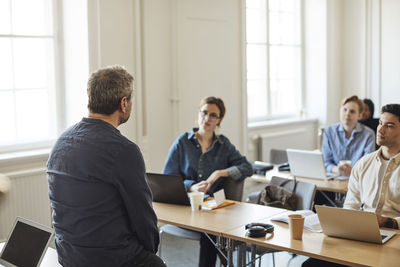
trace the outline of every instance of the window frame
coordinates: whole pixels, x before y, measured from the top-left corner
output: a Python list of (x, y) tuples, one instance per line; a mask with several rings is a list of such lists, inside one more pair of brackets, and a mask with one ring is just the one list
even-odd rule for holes
[(64, 48), (63, 41), (63, 16), (62, 1), (50, 0), (52, 14), (51, 18), (53, 25), (53, 33), (46, 35), (32, 35), (4, 34), (0, 34), (1, 37), (18, 38), (27, 38), (52, 39), (52, 45), (53, 49), (52, 53), (53, 61), (52, 63), (54, 68), (53, 73), (53, 84), (54, 88), (49, 97), (48, 101), (55, 101), (53, 105), (55, 108), (54, 114), (51, 115), (54, 122), (52, 126), (55, 128), (50, 131), (54, 133), (54, 136), (47, 139), (35, 141), (17, 141), (10, 144), (0, 145), (0, 156), (4, 157), (8, 154), (21, 153), (21, 152), (38, 150), (39, 151), (48, 150), (54, 143), (57, 137), (65, 126), (66, 122), (66, 108), (64, 99), (66, 94), (65, 89), (64, 60), (63, 52)]
[[(304, 57), (305, 59), (304, 50), (304, 0), (299, 0), (299, 27), (300, 32), (299, 37), (299, 45), (289, 44), (291, 45), (283, 44), (270, 44), (269, 15), (270, 12), (269, 7), (269, 0), (266, 0), (266, 39), (265, 43), (260, 43), (254, 42), (250, 44), (247, 40), (247, 27), (244, 26), (244, 47), (246, 56), (244, 66), (245, 64), (244, 78), (246, 89), (246, 95), (248, 98), (247, 53), (247, 47), (249, 44), (254, 45), (261, 45), (265, 46), (266, 54), (266, 96), (267, 110), (264, 115), (250, 117), (247, 107), (247, 120), (249, 124), (260, 123), (275, 120), (280, 120), (304, 118), (305, 106), (305, 93), (304, 78), (305, 68)], [(272, 105), (271, 92), (270, 63), (270, 50), (271, 46), (280, 47), (298, 47), (300, 56), (299, 61), (299, 80), (300, 84), (298, 93), (299, 97), (298, 105), (299, 110), (294, 112), (287, 113), (273, 114), (271, 112)], [(247, 23), (247, 0), (243, 0), (244, 14), (245, 18), (244, 20), (246, 26)]]

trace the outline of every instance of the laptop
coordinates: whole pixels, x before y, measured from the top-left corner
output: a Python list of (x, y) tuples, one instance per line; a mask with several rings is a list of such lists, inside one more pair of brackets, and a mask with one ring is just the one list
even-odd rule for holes
[(335, 237), (382, 244), (386, 242), (396, 234), (396, 231), (384, 230), (380, 230), (377, 218), (375, 213), (371, 212), (339, 208), (325, 206), (315, 205), (315, 208), (317, 212), (322, 229), (324, 234)]
[(11, 267), (21, 266), (28, 267), (35, 267), (39, 266), (45, 254), (54, 232), (53, 229), (23, 218), (17, 217), (15, 222), (4, 246), (0, 254), (0, 266)]
[(288, 162), (289, 162), (291, 173), (294, 176), (311, 178), (320, 179), (330, 179), (340, 176), (337, 174), (327, 173), (326, 170), (322, 153), (319, 151), (302, 150), (294, 149), (287, 149)]
[(172, 204), (185, 205), (190, 206), (190, 202), (182, 177), (174, 175), (170, 175), (153, 173), (147, 173), (147, 181), (152, 192), (153, 196), (153, 201), (156, 202), (167, 203)]

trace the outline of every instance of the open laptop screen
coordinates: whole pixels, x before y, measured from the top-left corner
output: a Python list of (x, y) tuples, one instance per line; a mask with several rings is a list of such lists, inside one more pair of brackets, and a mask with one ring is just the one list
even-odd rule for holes
[(22, 221), (19, 217), (11, 233), (7, 242), (4, 247), (0, 258), (5, 261), (6, 267), (8, 262), (13, 265), (18, 266), (34, 267), (38, 266), (52, 236), (52, 231), (41, 229)]

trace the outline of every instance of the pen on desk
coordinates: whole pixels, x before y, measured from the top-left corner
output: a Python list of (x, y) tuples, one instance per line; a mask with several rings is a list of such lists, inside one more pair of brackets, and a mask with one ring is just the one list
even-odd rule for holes
[(361, 203), (359, 210), (363, 211), (364, 209), (364, 203)]

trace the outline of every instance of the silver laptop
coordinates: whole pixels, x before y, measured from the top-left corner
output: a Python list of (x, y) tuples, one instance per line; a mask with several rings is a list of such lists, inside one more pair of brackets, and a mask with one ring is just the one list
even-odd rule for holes
[(291, 174), (294, 176), (311, 178), (320, 179), (331, 179), (339, 176), (337, 174), (327, 173), (325, 167), (324, 161), (322, 153), (318, 151), (314, 151), (293, 149), (287, 149), (288, 162), (289, 162)]
[(35, 267), (39, 266), (43, 258), (54, 233), (52, 228), (50, 228), (23, 218), (17, 217), (15, 222), (4, 246), (0, 254), (0, 266), (13, 267), (19, 266), (30, 267)]
[(316, 205), (315, 208), (317, 212), (322, 229), (324, 234), (335, 237), (382, 244), (386, 242), (397, 233), (395, 231), (385, 230), (380, 230), (376, 215), (376, 213), (364, 211), (339, 208)]

